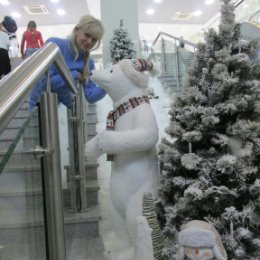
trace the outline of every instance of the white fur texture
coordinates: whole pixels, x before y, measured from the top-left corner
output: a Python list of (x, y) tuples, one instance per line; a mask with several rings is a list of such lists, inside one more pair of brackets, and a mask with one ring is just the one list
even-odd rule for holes
[[(142, 250), (136, 245), (145, 245), (147, 242), (141, 234), (142, 225), (137, 225), (137, 217), (142, 216), (142, 201), (144, 192), (151, 192), (155, 198), (158, 182), (158, 169), (157, 156), (155, 148), (158, 138), (158, 128), (154, 114), (149, 104), (142, 104), (119, 117), (115, 124), (115, 131), (103, 131), (86, 144), (86, 155), (98, 157), (104, 153), (113, 154), (114, 158), (111, 167), (110, 190), (111, 203), (110, 208), (111, 221), (117, 238), (121, 243), (121, 251), (134, 248), (134, 255), (132, 259), (139, 260), (144, 260)], [(129, 66), (129, 60), (123, 60), (116, 64), (104, 70), (98, 70), (92, 71), (91, 79), (107, 91), (113, 102), (114, 108), (134, 97), (146, 95), (147, 77), (141, 73), (134, 70), (133, 66)], [(143, 226), (145, 235), (148, 231)], [(124, 70), (120, 67), (123, 66)]]

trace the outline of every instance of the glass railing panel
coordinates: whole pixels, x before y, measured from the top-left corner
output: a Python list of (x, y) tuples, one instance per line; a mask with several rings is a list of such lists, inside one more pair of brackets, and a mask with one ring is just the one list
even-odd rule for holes
[(27, 111), (28, 104), (24, 104), (17, 113), (0, 136), (0, 147), (1, 155), (0, 166), (1, 170), (0, 177), (0, 206), (1, 210), (0, 219), (0, 258), (11, 260), (42, 260), (46, 259), (45, 232), (43, 205), (43, 198), (42, 179), (40, 159), (35, 159), (31, 151), (37, 146), (39, 146), (39, 129), (37, 111), (31, 114)]
[(152, 45), (150, 49), (151, 49), (151, 56), (150, 56), (153, 61), (154, 62), (156, 63), (158, 68), (162, 69), (161, 66), (162, 66), (161, 64), (162, 44), (162, 39), (160, 39), (153, 45)]
[(260, 10), (260, 1), (258, 0), (244, 0), (243, 2), (236, 7), (235, 12), (235, 17), (237, 22), (240, 22), (249, 21), (249, 20), (254, 13), (258, 10)]
[(157, 40), (153, 46), (154, 50), (158, 53), (160, 53), (160, 61), (159, 65), (161, 70), (161, 80), (164, 86), (172, 91), (179, 91), (184, 88), (185, 83), (186, 73), (191, 65), (192, 64), (194, 52), (196, 47), (188, 42), (184, 43), (181, 39), (175, 39), (167, 35), (163, 35)]
[(260, 5), (259, 8), (257, 12), (253, 15), (251, 16), (250, 21), (254, 23), (259, 25), (260, 23)]

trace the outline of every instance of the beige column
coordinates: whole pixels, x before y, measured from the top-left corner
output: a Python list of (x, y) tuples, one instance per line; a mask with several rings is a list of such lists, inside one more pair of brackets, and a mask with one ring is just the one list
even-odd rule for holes
[(113, 30), (119, 27), (121, 18), (122, 20), (123, 18), (124, 28), (127, 30), (130, 37), (134, 44), (134, 49), (138, 57), (140, 54), (139, 34), (138, 25), (138, 13), (137, 0), (100, 0), (101, 19), (104, 25), (106, 32), (102, 41), (103, 45), (102, 47), (103, 55), (103, 62), (104, 66), (111, 63), (110, 52), (110, 41), (113, 36)]

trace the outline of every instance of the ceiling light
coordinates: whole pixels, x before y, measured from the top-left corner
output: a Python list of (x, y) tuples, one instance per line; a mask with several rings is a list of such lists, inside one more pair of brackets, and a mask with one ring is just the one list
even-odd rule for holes
[(61, 16), (66, 14), (65, 10), (63, 9), (58, 9), (57, 12), (57, 14)]
[(163, 1), (161, 0), (154, 0), (155, 3), (159, 3)]
[(199, 10), (195, 10), (197, 11), (193, 12), (193, 15), (196, 16), (200, 16), (202, 13), (203, 12)]
[(215, 0), (206, 0), (204, 3), (207, 5), (209, 5), (213, 4)]
[(149, 15), (155, 14), (154, 13), (154, 9), (150, 9), (152, 8), (148, 9), (147, 9), (146, 13)]
[(13, 12), (12, 11), (11, 16), (17, 18), (21, 17), (21, 14), (17, 12)]
[(7, 0), (0, 0), (0, 4), (5, 5), (9, 5), (11, 3)]
[(193, 13), (189, 12), (175, 12), (171, 17), (172, 20), (189, 20), (192, 16)]
[(54, 3), (58, 3), (60, 1), (58, 0), (50, 0), (50, 2)]

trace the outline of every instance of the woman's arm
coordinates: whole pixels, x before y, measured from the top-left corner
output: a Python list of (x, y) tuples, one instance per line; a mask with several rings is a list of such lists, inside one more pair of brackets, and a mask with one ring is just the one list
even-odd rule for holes
[(45, 44), (44, 43), (41, 32), (39, 32), (39, 35), (38, 40), (41, 47)]
[[(88, 78), (88, 80), (87, 84), (84, 85), (84, 92), (86, 100), (90, 103), (94, 103), (98, 101), (103, 98), (106, 94), (105, 90), (104, 90), (98, 86), (92, 81)], [(89, 71), (91, 71), (95, 69), (95, 65), (93, 60), (91, 58), (89, 61)]]

